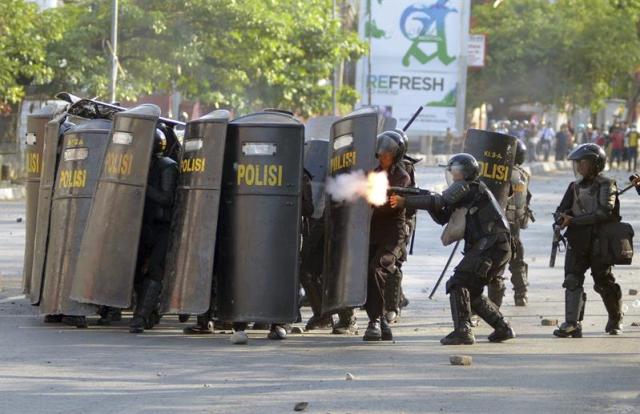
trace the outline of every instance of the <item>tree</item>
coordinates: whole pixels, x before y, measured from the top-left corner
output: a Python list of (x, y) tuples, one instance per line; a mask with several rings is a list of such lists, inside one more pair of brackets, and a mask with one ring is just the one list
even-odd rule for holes
[(473, 32), (487, 34), (488, 44), (487, 66), (469, 76), (468, 100), (471, 106), (484, 102), (489, 102), (500, 110), (515, 104), (532, 103), (587, 106), (597, 111), (606, 99), (621, 94), (626, 95), (632, 80), (631, 75), (640, 62), (640, 44), (636, 31), (637, 16), (616, 6), (615, 0), (563, 0), (551, 3), (545, 0), (509, 0), (494, 9), (491, 4), (476, 4), (472, 12), (476, 23)]
[(25, 95), (26, 89), (31, 83), (44, 83), (51, 79), (53, 71), (47, 64), (46, 48), (52, 42), (60, 39), (62, 34), (60, 26), (60, 14), (53, 10), (39, 12), (36, 4), (28, 3), (23, 0), (0, 0), (0, 56), (0, 108), (20, 102)]
[[(326, 112), (331, 105), (331, 86), (329, 81), (334, 65), (341, 60), (356, 59), (365, 52), (365, 44), (358, 39), (356, 32), (342, 31), (339, 20), (331, 17), (331, 0), (249, 0), (239, 1), (217, 0), (180, 0), (169, 2), (158, 0), (120, 0), (118, 54), (122, 72), (118, 84), (118, 99), (132, 100), (142, 94), (179, 91), (186, 97), (217, 107), (229, 106), (241, 112), (272, 106), (290, 109), (304, 115)], [(107, 96), (110, 72), (109, 53), (110, 1), (82, 0), (63, 6), (67, 18), (63, 39), (49, 48), (49, 63), (56, 68), (55, 80), (48, 86), (82, 92), (87, 95)], [(347, 86), (339, 95), (354, 103), (355, 95)]]

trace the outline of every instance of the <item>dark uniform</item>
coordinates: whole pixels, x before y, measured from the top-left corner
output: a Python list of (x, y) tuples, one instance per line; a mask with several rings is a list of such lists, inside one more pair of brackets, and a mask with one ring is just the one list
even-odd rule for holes
[(145, 327), (149, 329), (157, 322), (156, 309), (161, 291), (164, 272), (164, 264), (168, 246), (170, 227), (178, 176), (178, 165), (174, 160), (164, 155), (166, 143), (163, 133), (158, 129), (154, 138), (154, 153), (150, 168), (147, 185), (141, 235), (139, 246), (136, 276), (134, 285), (137, 299), (133, 318), (130, 325), (130, 333), (141, 333)]
[(311, 177), (305, 169), (304, 176), (303, 195), (302, 200), (303, 228), (303, 239), (301, 253), (301, 259), (300, 282), (303, 287), (313, 313), (313, 315), (307, 323), (305, 329), (310, 330), (331, 325), (331, 316), (321, 318), (321, 307), (322, 277), (324, 257), (324, 221), (325, 215), (323, 209), (321, 217), (314, 217), (314, 208), (311, 187)]
[[(389, 322), (395, 321), (401, 309), (406, 306), (408, 302), (402, 289), (402, 280), (403, 278), (402, 265), (407, 261), (409, 252), (409, 244), (416, 225), (416, 209), (406, 209), (405, 218), (405, 240), (401, 247), (401, 255), (397, 262), (396, 271), (393, 277), (389, 278), (385, 286), (385, 316)], [(415, 173), (415, 164), (419, 161), (405, 157), (398, 165), (407, 173), (410, 179), (409, 187), (416, 188)]]
[(499, 205), (486, 185), (478, 180), (479, 167), (477, 161), (470, 154), (458, 154), (450, 158), (447, 169), (451, 171), (457, 169), (464, 172), (464, 179), (455, 182), (441, 194), (407, 197), (404, 203), (407, 208), (427, 209), (436, 223), (444, 224), (449, 222), (455, 210), (462, 208), (468, 209), (465, 218), (464, 236), (465, 244), (463, 253), (464, 257), (455, 269), (454, 274), (447, 282), (446, 289), (450, 296), (451, 309), (454, 326), (454, 331), (440, 341), (445, 345), (472, 344), (475, 340), (471, 328), (470, 316), (472, 310), (494, 328), (494, 332), (488, 337), (491, 342), (498, 342), (513, 338), (515, 334), (500, 312), (498, 307), (483, 294), (484, 286), (495, 278), (501, 276), (511, 254), (509, 228), (507, 221)]
[[(365, 309), (369, 318), (369, 324), (364, 336), (363, 340), (392, 340), (391, 330), (385, 317), (385, 289), (386, 283), (397, 275), (397, 264), (402, 256), (402, 250), (407, 236), (405, 227), (406, 213), (404, 208), (392, 208), (388, 202), (381, 206), (374, 207), (371, 221), (367, 294)], [(388, 186), (397, 187), (406, 187), (410, 185), (411, 180), (408, 174), (399, 165), (406, 152), (406, 142), (400, 133), (396, 131), (386, 131), (378, 136), (376, 153), (379, 158), (386, 153), (391, 154), (394, 161), (387, 171)], [(384, 171), (382, 160), (380, 165), (374, 170), (378, 172)]]
[[(528, 265), (524, 260), (524, 247), (520, 238), (520, 230), (528, 227), (529, 220), (533, 215), (529, 207), (532, 196), (529, 189), (530, 175), (520, 166), (524, 161), (526, 156), (526, 145), (518, 139), (517, 144), (513, 170), (512, 169), (510, 196), (508, 200), (505, 214), (509, 223), (513, 252), (508, 268), (510, 273), (514, 292), (514, 301), (516, 306), (526, 306), (527, 302), (528, 272)], [(496, 277), (488, 286), (488, 297), (500, 308), (506, 289), (503, 277)]]
[(609, 318), (605, 330), (614, 336), (622, 332), (621, 289), (616, 282), (611, 270), (611, 264), (600, 254), (602, 242), (599, 237), (601, 225), (608, 222), (620, 221), (619, 206), (616, 182), (600, 173), (604, 167), (606, 156), (603, 150), (595, 144), (581, 144), (569, 156), (570, 161), (591, 160), (593, 169), (591, 173), (571, 183), (567, 189), (561, 202), (556, 211), (556, 215), (565, 214), (571, 217), (566, 234), (568, 243), (565, 260), (565, 276), (563, 284), (565, 291), (565, 322), (553, 334), (562, 337), (581, 337), (586, 297), (583, 286), (586, 272), (590, 267), (594, 283), (594, 290), (600, 294), (608, 313)]

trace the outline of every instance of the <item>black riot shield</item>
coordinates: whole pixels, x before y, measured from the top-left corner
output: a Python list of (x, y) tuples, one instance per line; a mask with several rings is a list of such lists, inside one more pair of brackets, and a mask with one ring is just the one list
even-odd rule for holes
[(160, 306), (160, 313), (201, 314), (207, 311), (210, 307), (215, 247), (225, 142), (229, 112), (224, 110), (219, 110), (187, 123), (183, 145), (184, 155), (180, 164), (180, 174), (177, 189), (177, 195), (165, 268), (164, 286)]
[(509, 193), (511, 175), (514, 163), (517, 139), (512, 136), (495, 132), (475, 129), (468, 129), (463, 151), (472, 155), (476, 158), (480, 166), (480, 178), (492, 192), (503, 210), (506, 206)]
[(305, 125), (305, 141), (314, 140), (323, 140), (328, 141), (330, 136), (331, 126), (340, 118), (336, 116), (320, 116), (313, 118), (309, 119)]
[(311, 218), (319, 219), (323, 216), (325, 207), (325, 183), (328, 171), (329, 153), (329, 140), (313, 139), (305, 141), (304, 163), (304, 167), (311, 175), (312, 201), (315, 208)]
[(153, 138), (160, 111), (156, 105), (145, 104), (115, 114), (99, 179), (82, 240), (75, 274), (72, 278), (71, 298), (82, 303), (89, 303), (124, 308), (129, 307), (132, 295), (147, 183), (153, 145)]
[(47, 123), (55, 117), (58, 113), (62, 112), (62, 107), (58, 105), (48, 105), (27, 116), (27, 128), (25, 152), (25, 167), (26, 172), (25, 185), (26, 194), (25, 241), (25, 249), (23, 267), (23, 290), (25, 294), (31, 295), (31, 284), (34, 242), (35, 236), (40, 183), (42, 168), (42, 163), (45, 135), (45, 130)]
[(39, 311), (43, 314), (88, 315), (95, 313), (96, 306), (77, 302), (69, 298), (79, 256), (80, 245), (103, 162), (111, 128), (111, 121), (97, 118), (75, 126), (65, 132), (56, 177), (51, 204), (51, 215), (41, 302)]
[(61, 119), (56, 118), (46, 124), (44, 146), (42, 158), (42, 171), (38, 199), (36, 227), (35, 231), (30, 289), (27, 293), (31, 301), (31, 305), (38, 305), (41, 298), (41, 290), (45, 267), (46, 254), (49, 232), (51, 202), (56, 175), (60, 150), (62, 143), (62, 128), (60, 123)]
[[(327, 200), (325, 228), (325, 258), (323, 274), (322, 314), (333, 313), (342, 309), (359, 306), (366, 302), (369, 241), (369, 233), (372, 210), (366, 200), (359, 199), (352, 203), (339, 203)], [(330, 150), (330, 177), (335, 177), (341, 174), (357, 171), (371, 172), (376, 166), (375, 151), (376, 139), (379, 124), (378, 115), (375, 109), (363, 108), (350, 114), (334, 124), (331, 131)]]
[(299, 256), (301, 221), (301, 191), (303, 164), (304, 126), (291, 116), (280, 112), (261, 112), (239, 118), (229, 123), (225, 153), (219, 233), (215, 271), (216, 277), (216, 302), (218, 319), (239, 322), (293, 322), (297, 315)]

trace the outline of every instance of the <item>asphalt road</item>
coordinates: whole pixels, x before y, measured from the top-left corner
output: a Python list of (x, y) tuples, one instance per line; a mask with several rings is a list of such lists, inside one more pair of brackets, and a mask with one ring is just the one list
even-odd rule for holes
[[(127, 333), (126, 321), (109, 328), (94, 326), (81, 330), (60, 325), (45, 325), (25, 299), (18, 299), (24, 242), (24, 223), (15, 220), (24, 216), (24, 202), (0, 202), (0, 413), (292, 413), (295, 403), (308, 401), (308, 413), (640, 413), (640, 327), (629, 325), (640, 320), (640, 296), (629, 296), (629, 289), (640, 289), (637, 257), (632, 266), (619, 266), (613, 271), (623, 288), (626, 313), (624, 335), (612, 338), (603, 332), (607, 316), (599, 296), (593, 291), (591, 279), (586, 284), (588, 298), (583, 339), (555, 339), (551, 334), (553, 327), (541, 326), (541, 318), (563, 319), (565, 294), (561, 288), (563, 255), (553, 269), (547, 268), (551, 237), (551, 215), (573, 175), (563, 172), (533, 178), (533, 207), (538, 220), (522, 234), (530, 269), (530, 305), (525, 308), (514, 308), (510, 285), (503, 309), (518, 334), (518, 339), (501, 344), (490, 344), (485, 340), (491, 329), (484, 324), (476, 329), (477, 345), (445, 348), (438, 340), (451, 330), (448, 299), (441, 290), (429, 301), (428, 295), (451, 250), (439, 244), (440, 227), (432, 223), (427, 213), (420, 213), (416, 248), (405, 268), (405, 289), (411, 302), (394, 329), (395, 343), (363, 343), (360, 336), (336, 337), (325, 331), (293, 335), (284, 341), (269, 341), (264, 331), (252, 331), (247, 346), (231, 345), (228, 332), (192, 338), (181, 334), (182, 326), (175, 317), (165, 317), (160, 326), (140, 336)], [(640, 198), (632, 191), (622, 196), (622, 212), (624, 219), (640, 229)], [(427, 188), (442, 183), (441, 171), (435, 168), (419, 169), (419, 183)], [(472, 366), (450, 366), (449, 355), (462, 354), (473, 356)], [(362, 330), (366, 325), (364, 313), (358, 313)], [(625, 172), (616, 174), (622, 183), (626, 178)], [(345, 380), (346, 373), (352, 373), (354, 380)]]

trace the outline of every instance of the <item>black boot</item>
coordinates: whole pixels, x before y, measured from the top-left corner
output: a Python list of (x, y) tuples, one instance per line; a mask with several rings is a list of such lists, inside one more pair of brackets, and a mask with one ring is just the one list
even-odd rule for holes
[(471, 302), (471, 307), (476, 314), (491, 326), (495, 331), (488, 336), (489, 342), (502, 342), (516, 337), (515, 333), (508, 322), (504, 319), (498, 307), (493, 302), (483, 295), (480, 295)]
[(391, 341), (393, 340), (393, 336), (391, 328), (388, 322), (384, 316), (380, 320), (381, 340), (386, 341)]
[(121, 310), (118, 308), (107, 306), (100, 306), (98, 313), (100, 315), (100, 319), (98, 319), (97, 324), (103, 326), (109, 326), (114, 322), (121, 321)]
[(565, 338), (569, 337), (576, 338), (582, 338), (582, 329), (581, 322), (584, 316), (584, 310), (586, 299), (586, 295), (583, 288), (578, 288), (573, 290), (565, 289), (565, 322), (561, 324), (561, 326), (553, 332), (554, 336)]
[(63, 315), (45, 315), (43, 319), (43, 322), (46, 323), (61, 323)]
[(370, 320), (368, 324), (367, 328), (363, 337), (363, 341), (380, 341), (382, 338), (382, 333), (380, 328), (380, 324), (379, 320)]
[(153, 314), (156, 309), (161, 291), (162, 285), (160, 282), (150, 279), (145, 279), (143, 286), (143, 297), (139, 299), (134, 312), (134, 316), (130, 324), (130, 333), (140, 333), (144, 332), (145, 326), (149, 326), (152, 318), (154, 318)]
[(287, 331), (285, 326), (281, 324), (272, 324), (270, 328), (270, 331), (268, 335), (268, 338), (274, 340), (281, 340), (286, 339), (287, 335)]
[(345, 335), (353, 335), (358, 334), (358, 330), (356, 322), (356, 318), (353, 309), (347, 309), (339, 312), (339, 319), (338, 323), (333, 326), (332, 334)]
[(470, 345), (475, 343), (475, 338), (472, 332), (470, 318), (471, 314), (469, 293), (468, 289), (456, 287), (450, 291), (450, 300), (451, 312), (455, 330), (440, 340), (442, 345)]
[(622, 295), (620, 285), (615, 284), (606, 290), (599, 292), (603, 300), (606, 309), (608, 313), (608, 320), (605, 331), (611, 335), (620, 335), (623, 329), (622, 324), (623, 315), (622, 310)]
[(313, 315), (308, 321), (305, 327), (305, 331), (309, 331), (319, 329), (329, 329), (333, 327), (333, 319), (331, 315), (328, 315), (324, 317)]
[(70, 326), (74, 326), (77, 328), (87, 328), (86, 316), (77, 316), (65, 315), (63, 316), (62, 317), (61, 322), (65, 324)]
[(525, 291), (523, 292), (516, 292), (514, 295), (514, 300), (515, 306), (522, 307), (527, 306), (528, 301), (527, 292)]
[(183, 328), (183, 333), (188, 335), (214, 334), (214, 323), (211, 319), (211, 313), (212, 312), (208, 311), (205, 313), (197, 316), (197, 324)]
[(179, 322), (181, 323), (185, 323), (189, 321), (190, 317), (190, 315), (188, 314), (179, 314), (178, 317)]

